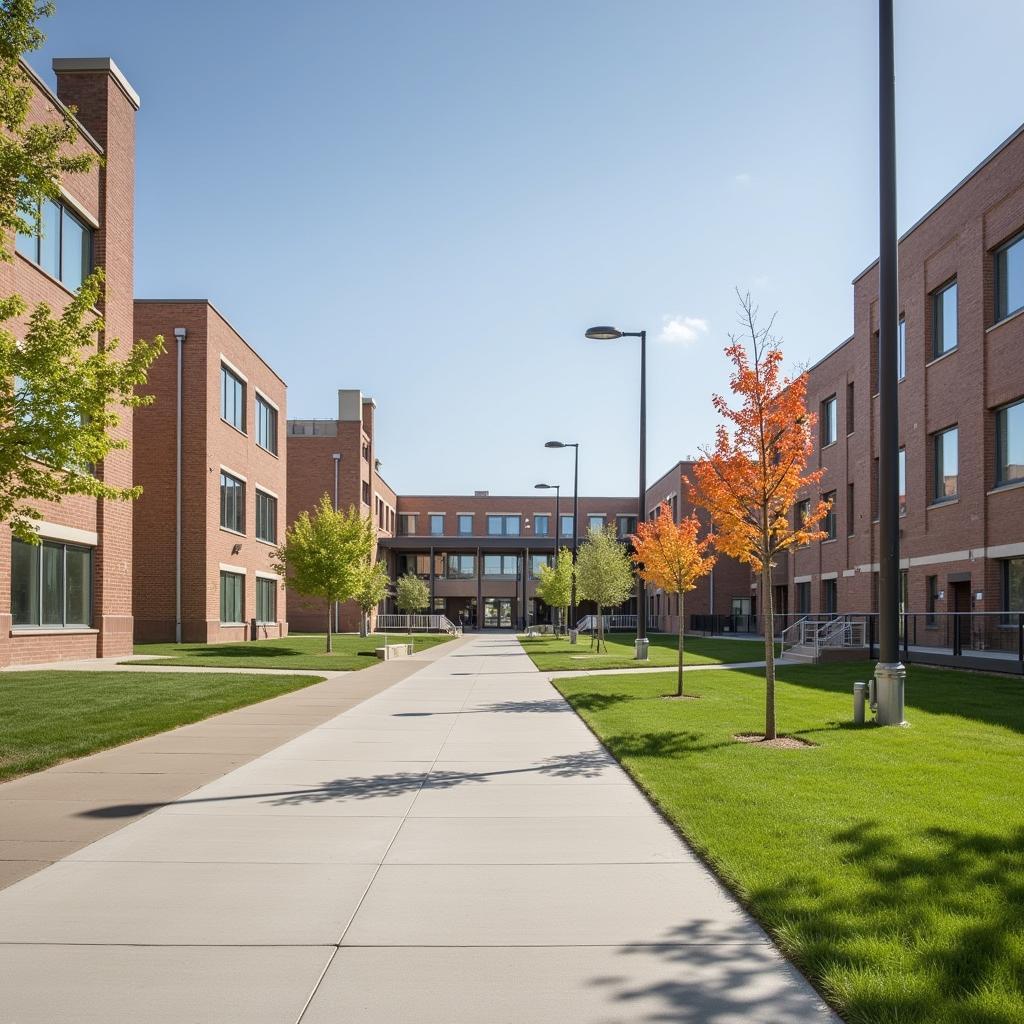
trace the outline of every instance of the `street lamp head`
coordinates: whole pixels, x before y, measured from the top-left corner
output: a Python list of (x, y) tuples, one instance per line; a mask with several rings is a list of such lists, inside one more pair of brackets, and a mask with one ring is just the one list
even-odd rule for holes
[(547, 448), (553, 449), (562, 448), (566, 446), (563, 442), (557, 441), (547, 441), (544, 446)]
[(553, 485), (546, 483), (539, 483), (535, 485), (535, 489), (554, 489), (557, 485)]
[(597, 326), (589, 328), (585, 333), (586, 338), (592, 340), (617, 340), (623, 336), (623, 332), (611, 326)]

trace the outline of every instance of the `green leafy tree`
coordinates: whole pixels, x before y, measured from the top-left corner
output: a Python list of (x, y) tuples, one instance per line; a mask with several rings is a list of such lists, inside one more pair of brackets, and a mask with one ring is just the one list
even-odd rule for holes
[(558, 613), (564, 624), (566, 612), (571, 602), (572, 586), (575, 568), (573, 564), (571, 552), (563, 547), (557, 554), (554, 565), (541, 565), (536, 590), (537, 596)]
[(400, 611), (410, 615), (410, 640), (414, 646), (411, 615), (424, 609), (430, 604), (430, 590), (424, 580), (412, 573), (407, 573), (398, 579), (395, 590), (396, 604)]
[(361, 611), (360, 635), (366, 637), (369, 633), (369, 618), (373, 610), (386, 597), (390, 583), (390, 579), (386, 564), (382, 561), (375, 561), (371, 559), (364, 567), (355, 599)]
[[(148, 367), (163, 349), (162, 339), (134, 345), (123, 359), (118, 355), (118, 341), (104, 336), (104, 323), (95, 310), (103, 295), (103, 272), (97, 268), (84, 282), (76, 295), (56, 317), (45, 302), (31, 309), (19, 294), (0, 298), (0, 521), (8, 522), (15, 536), (32, 543), (38, 539), (32, 522), (42, 517), (34, 503), (56, 501), (74, 493), (112, 500), (130, 500), (142, 493), (139, 487), (116, 487), (104, 479), (103, 461), (112, 451), (128, 447), (129, 440), (112, 436), (120, 420), (118, 409), (146, 404), (153, 398), (136, 394), (136, 387), (145, 383)], [(22, 54), (39, 48), (44, 38), (37, 22), (53, 12), (52, 4), (26, 0), (6, 0), (0, 7), (0, 262), (13, 261), (11, 242), (16, 233), (38, 234), (41, 229), (40, 210), (43, 200), (59, 198), (61, 178), (91, 169), (95, 156), (69, 153), (79, 134), (72, 118), (64, 115), (52, 123), (27, 123), (33, 88), (20, 59)]]
[(375, 542), (375, 531), (371, 517), (362, 517), (353, 506), (346, 510), (335, 510), (330, 497), (325, 492), (312, 514), (304, 510), (287, 531), (284, 542), (276, 551), (275, 571), (287, 576), (290, 590), (308, 597), (320, 598), (327, 602), (326, 651), (333, 653), (331, 605), (357, 597)]
[(605, 608), (617, 606), (627, 600), (634, 588), (634, 575), (630, 557), (625, 547), (616, 539), (614, 527), (608, 526), (603, 529), (592, 529), (578, 551), (576, 570), (578, 599), (592, 601), (597, 607), (597, 652), (607, 651), (604, 635), (603, 613)]

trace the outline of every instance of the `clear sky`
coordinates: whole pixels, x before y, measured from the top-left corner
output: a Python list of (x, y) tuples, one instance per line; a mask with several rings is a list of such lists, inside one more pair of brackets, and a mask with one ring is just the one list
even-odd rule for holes
[[(581, 487), (590, 493), (632, 494), (636, 485), (638, 354), (633, 343), (587, 343), (581, 335), (594, 322), (649, 330), (649, 478), (709, 441), (715, 421), (709, 395), (725, 385), (724, 342), (735, 321), (734, 286), (747, 287), (776, 319), (791, 364), (812, 362), (852, 330), (852, 278), (877, 256), (876, 5), (868, 0), (664, 0), (385, 0), (281, 4), (267, 0), (59, 0), (45, 49), (30, 60), (51, 82), (50, 57), (111, 55), (142, 97), (138, 137), (136, 292), (140, 297), (209, 297), (287, 382), (289, 415), (334, 417), (336, 388), (358, 387), (378, 402), (378, 449), (386, 479), (401, 492), (523, 492), (542, 479), (571, 485), (570, 456), (541, 447), (550, 438), (581, 441)], [(895, 0), (900, 225), (906, 229), (1024, 120), (1019, 70), (1024, 7), (1018, 0)]]

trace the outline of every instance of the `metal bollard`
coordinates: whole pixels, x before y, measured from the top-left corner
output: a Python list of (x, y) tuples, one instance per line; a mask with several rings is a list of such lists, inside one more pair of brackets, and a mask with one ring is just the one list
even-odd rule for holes
[(867, 683), (860, 681), (856, 681), (853, 688), (854, 698), (854, 711), (853, 720), (855, 725), (863, 725), (865, 722), (865, 701), (867, 688)]

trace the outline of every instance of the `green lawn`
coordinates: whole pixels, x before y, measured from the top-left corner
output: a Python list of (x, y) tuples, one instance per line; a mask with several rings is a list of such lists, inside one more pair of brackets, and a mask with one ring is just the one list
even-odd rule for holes
[(907, 686), (907, 728), (852, 727), (852, 680), (869, 678), (870, 665), (783, 667), (778, 695), (779, 729), (819, 744), (804, 750), (765, 749), (732, 741), (734, 733), (763, 729), (763, 673), (755, 670), (693, 672), (687, 685), (698, 701), (662, 701), (675, 679), (670, 674), (556, 680), (555, 684), (651, 797), (771, 931), (781, 946), (851, 1024), (1017, 1024), (1024, 1019), (1024, 681), (911, 666)]
[[(384, 633), (363, 638), (352, 634), (335, 634), (333, 643), (334, 653), (325, 654), (326, 638), (324, 634), (294, 634), (286, 638), (222, 644), (136, 644), (134, 650), (137, 655), (161, 655), (159, 659), (148, 660), (144, 664), (218, 667), (317, 670), (358, 670), (376, 664), (375, 649), (385, 644)], [(452, 639), (448, 634), (425, 634), (413, 636), (416, 651), (424, 650)], [(409, 642), (410, 636), (387, 633), (387, 644)], [(140, 660), (123, 664), (143, 664)]]
[[(635, 633), (606, 633), (607, 653), (595, 654), (589, 635), (580, 634), (577, 645), (571, 645), (567, 637), (541, 636), (530, 639), (520, 634), (519, 639), (526, 652), (540, 671), (557, 671), (599, 669), (627, 669), (675, 666), (678, 654), (677, 637), (673, 634), (654, 634), (649, 637), (649, 658), (645, 663), (634, 660)], [(722, 639), (687, 636), (684, 643), (684, 657), (686, 665), (744, 662), (764, 660), (763, 640)]]
[(62, 671), (0, 672), (0, 781), (199, 720), (229, 710), (254, 703), (322, 681), (318, 676), (245, 675), (237, 673), (201, 673)]

